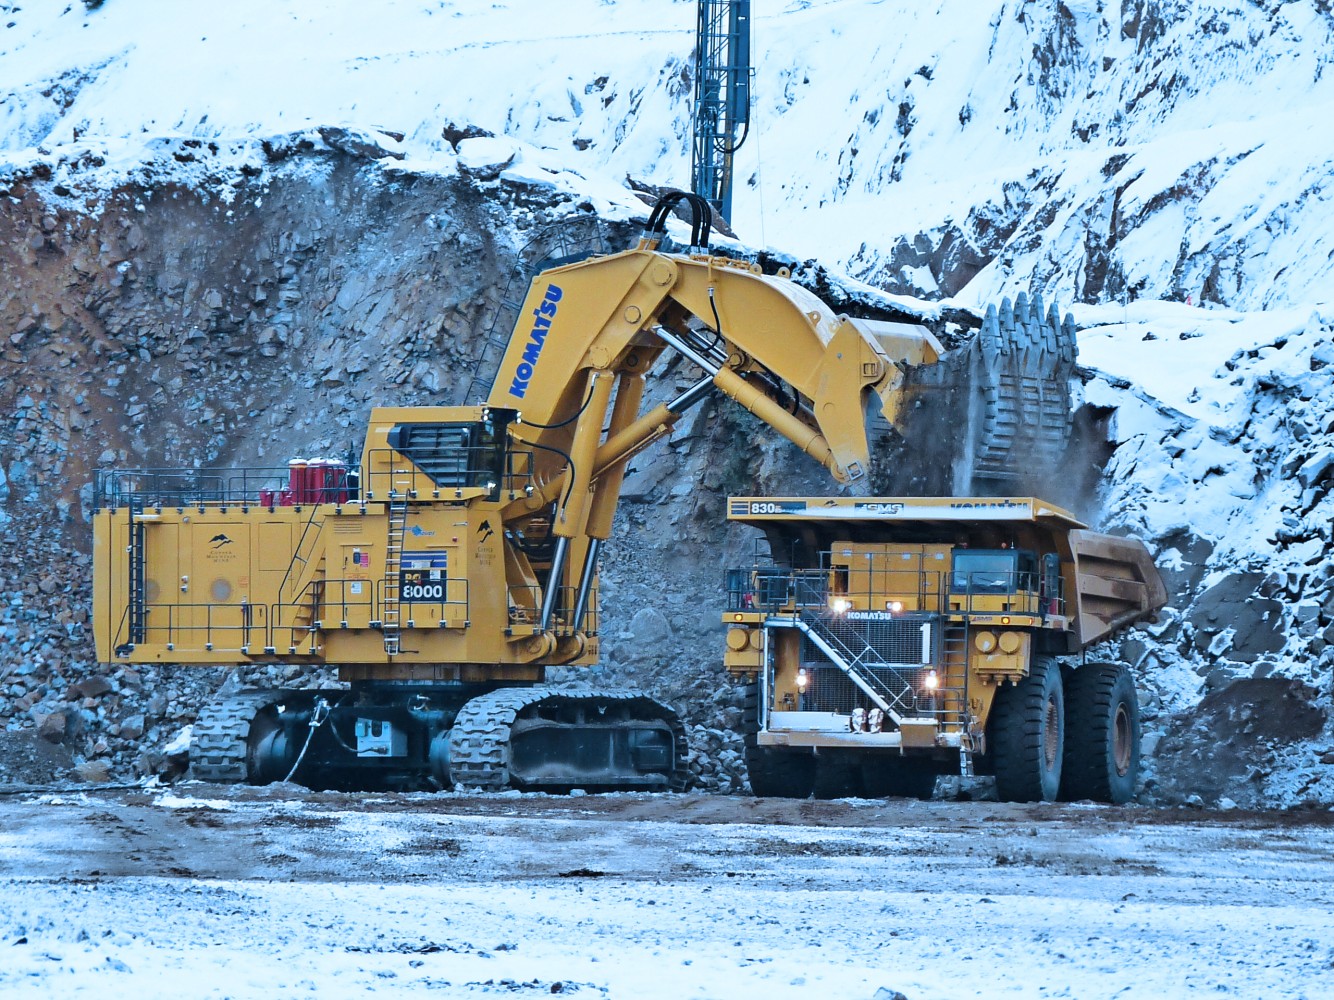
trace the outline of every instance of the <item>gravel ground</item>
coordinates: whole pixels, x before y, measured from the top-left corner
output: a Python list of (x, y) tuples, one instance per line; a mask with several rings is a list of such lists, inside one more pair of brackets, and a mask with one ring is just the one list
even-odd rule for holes
[(1334, 983), (1334, 814), (1323, 811), (1263, 813), (1044, 805), (879, 801), (800, 802), (712, 796), (337, 795), (279, 785), (260, 789), (189, 785), (158, 791), (14, 795), (0, 800), (0, 989), (7, 998), (62, 995), (218, 997), (427, 993), (447, 997), (565, 993), (609, 997), (929, 998), (952, 997), (1325, 997)]

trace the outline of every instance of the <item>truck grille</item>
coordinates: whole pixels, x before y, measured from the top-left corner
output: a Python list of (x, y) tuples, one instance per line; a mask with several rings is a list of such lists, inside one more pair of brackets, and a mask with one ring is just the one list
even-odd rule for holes
[[(880, 682), (877, 687), (891, 695), (890, 701), (905, 709), (915, 705), (917, 693), (923, 690), (926, 674), (939, 662), (940, 622), (936, 616), (902, 616), (862, 619), (832, 615), (819, 617), (818, 630), (833, 638), (854, 655), (861, 672), (872, 675)], [(801, 664), (807, 668), (810, 679), (805, 700), (806, 710), (845, 713), (857, 707), (869, 707), (869, 699), (808, 637), (803, 636), (801, 644)]]

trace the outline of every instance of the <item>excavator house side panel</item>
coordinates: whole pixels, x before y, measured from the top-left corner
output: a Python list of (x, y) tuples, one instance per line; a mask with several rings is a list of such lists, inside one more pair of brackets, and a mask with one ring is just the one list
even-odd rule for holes
[[(495, 507), (427, 502), (414, 505), (405, 527), (400, 571), (390, 582), (399, 593), (405, 641), (398, 656), (387, 657), (378, 624), (386, 602), (386, 545), (390, 533), (385, 503), (260, 507), (153, 508), (136, 516), (143, 540), (140, 550), (132, 553), (130, 509), (102, 510), (95, 517), (97, 589), (93, 620), (100, 655), (123, 662), (176, 662), (205, 665), (286, 660), (336, 662), (351, 665), (433, 663), (529, 664), (534, 658), (524, 638), (533, 636), (507, 609), (503, 540)], [(142, 587), (133, 585), (132, 562), (142, 561)], [(142, 615), (143, 627), (133, 632), (135, 614)]]

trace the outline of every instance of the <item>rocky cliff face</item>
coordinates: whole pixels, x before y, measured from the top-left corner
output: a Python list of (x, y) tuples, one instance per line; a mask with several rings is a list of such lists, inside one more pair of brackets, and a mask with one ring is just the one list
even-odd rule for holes
[[(630, 233), (623, 177), (676, 185), (687, 175), (692, 5), (578, 0), (556, 6), (384, 5), (377, 28), (353, 38), (335, 3), (308, 15), (245, 23), (179, 4), (147, 30), (142, 9), (112, 1), (91, 11), (0, 4), (13, 26), (0, 47), (0, 555), (0, 718), (20, 735), (40, 727), (93, 773), (142, 774), (222, 673), (196, 670), (104, 670), (87, 642), (89, 481), (97, 466), (279, 464), (292, 454), (345, 454), (375, 402), (464, 402), (499, 295), (532, 237), (558, 216), (600, 214), (616, 242)], [(1107, 473), (1079, 513), (1150, 540), (1171, 580), (1174, 607), (1159, 625), (1096, 652), (1134, 665), (1150, 715), (1147, 801), (1205, 800), (1270, 805), (1334, 804), (1334, 574), (1329, 554), (1334, 459), (1328, 279), (1334, 230), (1323, 207), (1334, 151), (1327, 127), (1334, 17), (1326, 0), (1160, 0), (835, 5), (801, 0), (756, 14), (755, 130), (738, 156), (737, 232), (839, 266), (876, 287), (974, 306), (1025, 289), (1077, 306), (1089, 446), (1050, 493)], [(683, 706), (698, 726), (696, 766), (708, 787), (735, 787), (741, 779), (724, 730), (736, 713), (716, 662), (720, 565), (744, 561), (751, 539), (720, 524), (726, 492), (821, 492), (829, 485), (793, 451), (723, 407), (705, 408), (637, 463), (606, 558), (603, 679), (646, 685)], [(809, 267), (802, 274), (828, 299), (867, 298)], [(669, 369), (652, 391), (666, 395), (685, 374)]]
[[(449, 404), (481, 399), (474, 378), (489, 363), (485, 341), (505, 282), (525, 264), (520, 250), (556, 218), (586, 215), (588, 207), (545, 186), (497, 180), (498, 168), (438, 176), (407, 172), (355, 150), (295, 139), (259, 149), (262, 165), (222, 183), (186, 186), (164, 178), (128, 183), (77, 209), (54, 198), (39, 177), (10, 177), (0, 226), (0, 328), (6, 331), (0, 366), (0, 459), (6, 478), (0, 506), (8, 596), (0, 618), (0, 716), (12, 730), (35, 730), (73, 753), (87, 775), (150, 773), (162, 765), (160, 750), (229, 674), (222, 670), (97, 665), (88, 632), (91, 595), (90, 526), (93, 472), (98, 468), (280, 466), (291, 456), (358, 452), (372, 405)], [(761, 443), (753, 421), (707, 406), (673, 436), (636, 461), (615, 541), (607, 550), (602, 591), (610, 657), (593, 672), (601, 680), (646, 686), (686, 710), (694, 726), (699, 781), (708, 787), (741, 788), (740, 759), (725, 728), (737, 720), (718, 654), (725, 494), (776, 486), (815, 486), (817, 469)], [(327, 677), (293, 667), (247, 671), (242, 681), (316, 685)], [(669, 370), (651, 394), (673, 391), (690, 374)], [(629, 230), (611, 223), (607, 237), (623, 243)]]

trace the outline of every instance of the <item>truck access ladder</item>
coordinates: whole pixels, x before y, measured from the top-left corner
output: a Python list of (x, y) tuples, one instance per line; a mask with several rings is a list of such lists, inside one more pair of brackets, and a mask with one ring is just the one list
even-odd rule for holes
[(967, 735), (970, 722), (967, 694), (968, 658), (968, 629), (966, 624), (953, 622), (945, 624), (942, 636), (942, 676), (963, 678), (963, 686), (958, 688), (947, 688), (940, 691), (943, 707), (941, 722), (943, 728), (956, 728), (960, 733), (960, 774), (966, 777), (974, 777), (973, 758)]
[[(818, 616), (806, 617), (799, 612), (793, 615), (773, 615), (766, 619), (765, 628), (788, 628), (800, 631), (859, 689), (898, 726), (911, 710), (912, 683), (900, 672), (901, 665), (884, 662), (872, 646), (863, 639), (854, 639), (855, 633), (840, 634), (830, 627), (828, 622)], [(889, 685), (877, 674), (877, 670), (888, 671), (897, 682), (898, 691)]]

